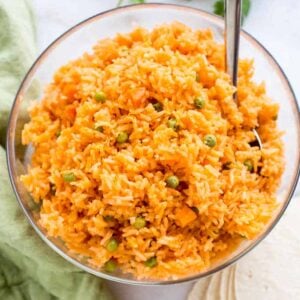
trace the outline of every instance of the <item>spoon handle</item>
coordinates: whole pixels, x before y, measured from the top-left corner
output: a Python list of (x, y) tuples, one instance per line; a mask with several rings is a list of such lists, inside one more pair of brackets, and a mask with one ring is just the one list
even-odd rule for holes
[(242, 0), (226, 0), (225, 3), (225, 56), (226, 60), (225, 63), (226, 71), (229, 75), (231, 79), (233, 85), (236, 86), (237, 84), (238, 60), (239, 50), (239, 41), (241, 22), (241, 10)]

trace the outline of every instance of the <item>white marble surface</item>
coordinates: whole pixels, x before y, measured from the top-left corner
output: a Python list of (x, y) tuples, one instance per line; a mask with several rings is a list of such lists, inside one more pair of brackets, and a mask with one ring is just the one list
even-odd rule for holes
[[(300, 42), (300, 1), (296, 0), (252, 0), (252, 7), (249, 15), (244, 24), (244, 28), (262, 43), (271, 53), (279, 63), (284, 70), (295, 92), (297, 98), (300, 99), (300, 88), (298, 72), (300, 68), (300, 60), (299, 56)], [(33, 0), (34, 5), (37, 17), (37, 30), (38, 52), (44, 51), (45, 47), (70, 27), (83, 20), (102, 11), (115, 7), (117, 0)], [(127, 300), (149, 300), (147, 299), (180, 300), (185, 299), (188, 292), (191, 288), (191, 283), (183, 285), (179, 285), (163, 287), (130, 287), (118, 284), (109, 283), (118, 299)], [(300, 273), (299, 278), (295, 278), (295, 273), (290, 271), (290, 276), (285, 272), (282, 281), (288, 285), (283, 288), (279, 286), (281, 280), (279, 274), (269, 274), (265, 268), (266, 281), (276, 282), (279, 296), (271, 299), (293, 299), (284, 297), (284, 290), (297, 290), (297, 294), (289, 293), (285, 295), (298, 295), (300, 300)], [(290, 259), (281, 259), (278, 269), (281, 270), (300, 268), (300, 245), (295, 243), (295, 247), (299, 250), (298, 257)], [(212, 12), (212, 6), (213, 0), (200, 0), (186, 1), (182, 0), (180, 1), (160, 1), (163, 2), (184, 4), (201, 8)], [(262, 285), (262, 289), (255, 293), (248, 290), (247, 297), (240, 298), (241, 300), (264, 299), (269, 299), (270, 294), (263, 293), (264, 285)], [(299, 201), (293, 200), (283, 219), (278, 226), (280, 231), (281, 223), (286, 224), (290, 213), (296, 211), (300, 211)], [(272, 243), (272, 239), (276, 235), (276, 231), (270, 234), (266, 240), (261, 243), (258, 247), (264, 247), (268, 249)], [(251, 253), (239, 263), (248, 266), (249, 272), (251, 271), (251, 259), (256, 255)], [(294, 221), (293, 226), (300, 225), (298, 218), (294, 217)], [(247, 292), (247, 280), (242, 278), (242, 282)], [(284, 269), (280, 264), (285, 263)], [(274, 259), (274, 265), (278, 261)]]

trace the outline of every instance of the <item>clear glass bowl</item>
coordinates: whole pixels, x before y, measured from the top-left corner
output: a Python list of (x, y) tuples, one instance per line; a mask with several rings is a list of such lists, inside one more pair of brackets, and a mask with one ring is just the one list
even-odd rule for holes
[(7, 158), (10, 176), (18, 201), (29, 221), (41, 238), (55, 251), (67, 260), (80, 268), (97, 276), (115, 281), (132, 284), (153, 285), (177, 283), (204, 277), (214, 273), (232, 264), (251, 250), (268, 234), (277, 223), (284, 212), (293, 194), (299, 174), (300, 148), (300, 138), (299, 109), (292, 89), (283, 71), (273, 57), (262, 45), (246, 32), (241, 33), (241, 42), (240, 57), (255, 58), (255, 81), (265, 80), (269, 96), (279, 103), (281, 108), (278, 121), (280, 129), (285, 131), (284, 139), (285, 147), (286, 167), (278, 194), (278, 199), (280, 203), (280, 207), (262, 233), (254, 240), (245, 242), (234, 252), (206, 270), (193, 275), (176, 280), (150, 281), (141, 281), (127, 274), (119, 273), (111, 275), (88, 265), (84, 259), (68, 252), (63, 243), (58, 239), (49, 238), (44, 230), (37, 224), (38, 214), (27, 191), (19, 180), (19, 176), (25, 173), (32, 149), (21, 145), (21, 132), (24, 125), (29, 119), (27, 110), (29, 103), (34, 99), (40, 99), (45, 85), (50, 82), (53, 74), (56, 69), (70, 60), (79, 56), (84, 52), (89, 50), (101, 38), (114, 36), (117, 32), (128, 32), (138, 25), (151, 29), (156, 25), (166, 22), (179, 21), (195, 29), (210, 27), (214, 31), (216, 39), (223, 41), (223, 19), (197, 9), (165, 4), (149, 4), (124, 7), (101, 13), (86, 20), (75, 26), (66, 32), (51, 44), (41, 55), (32, 66), (21, 85), (16, 97), (11, 113), (8, 130), (7, 141)]

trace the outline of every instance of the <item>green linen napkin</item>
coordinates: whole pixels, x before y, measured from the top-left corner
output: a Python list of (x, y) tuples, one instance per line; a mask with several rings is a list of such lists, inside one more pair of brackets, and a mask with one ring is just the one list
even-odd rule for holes
[[(41, 240), (30, 226), (18, 205), (9, 180), (5, 156), (5, 150), (0, 145), (0, 299), (11, 300), (27, 299), (34, 300), (62, 299), (71, 300), (108, 300), (112, 299), (102, 281), (95, 277), (84, 272), (67, 262), (53, 251)], [(32, 63), (35, 56), (35, 38), (34, 17), (29, 0), (0, 0), (0, 130), (1, 144), (3, 145), (8, 116), (15, 94), (22, 78)]]

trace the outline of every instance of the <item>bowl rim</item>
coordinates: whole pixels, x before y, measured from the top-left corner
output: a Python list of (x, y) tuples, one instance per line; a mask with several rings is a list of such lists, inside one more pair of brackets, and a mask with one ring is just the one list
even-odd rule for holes
[[(282, 216), (290, 202), (296, 188), (300, 173), (300, 162), (298, 159), (298, 166), (295, 172), (289, 193), (278, 214), (270, 222), (266, 231), (261, 234), (249, 245), (239, 253), (222, 263), (206, 271), (186, 277), (175, 279), (146, 281), (148, 280), (141, 280), (127, 279), (102, 272), (85, 265), (67, 254), (50, 240), (35, 223), (30, 216), (21, 199), (16, 183), (13, 169), (15, 156), (14, 146), (12, 142), (15, 138), (11, 138), (10, 130), (13, 123), (13, 118), (19, 97), (22, 95), (23, 88), (30, 79), (32, 75), (42, 61), (54, 47), (65, 39), (74, 32), (91, 22), (122, 12), (143, 9), (169, 9), (186, 11), (199, 14), (200, 16), (210, 20), (222, 26), (223, 18), (201, 9), (178, 4), (158, 3), (145, 3), (143, 4), (128, 5), (110, 9), (96, 14), (87, 18), (71, 27), (59, 36), (43, 50), (35, 60), (23, 79), (17, 92), (11, 108), (6, 135), (6, 159), (10, 181), (18, 202), (29, 222), (41, 239), (54, 251), (69, 262), (79, 268), (89, 273), (101, 278), (127, 284), (143, 286), (169, 285), (198, 280), (218, 272), (235, 263), (259, 244), (274, 228)], [(272, 55), (259, 41), (243, 29), (240, 34), (262, 51), (268, 61), (273, 65), (281, 80), (285, 85), (285, 89), (288, 90), (297, 114), (298, 124), (300, 124), (300, 114), (299, 105), (291, 85), (285, 73), (279, 64)], [(297, 131), (300, 136), (300, 126), (297, 126)]]

